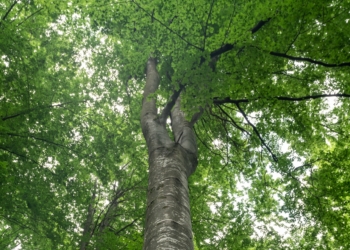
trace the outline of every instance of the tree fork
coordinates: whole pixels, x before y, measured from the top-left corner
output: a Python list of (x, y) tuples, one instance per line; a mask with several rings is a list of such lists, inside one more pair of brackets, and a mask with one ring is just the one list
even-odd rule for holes
[(165, 126), (164, 117), (157, 114), (157, 110), (155, 98), (148, 97), (155, 92), (159, 85), (160, 78), (156, 68), (156, 60), (153, 58), (149, 58), (147, 63), (146, 84), (144, 88), (141, 116), (141, 123), (143, 134), (147, 143), (149, 158), (149, 177), (147, 197), (147, 207), (143, 250), (168, 249), (187, 249), (191, 250), (194, 248), (193, 243), (188, 184), (188, 178), (194, 171), (197, 165), (197, 147), (192, 127), (189, 122), (184, 119), (184, 115), (179, 107), (181, 99), (177, 98), (174, 109), (171, 113), (172, 125), (175, 141), (171, 140)]

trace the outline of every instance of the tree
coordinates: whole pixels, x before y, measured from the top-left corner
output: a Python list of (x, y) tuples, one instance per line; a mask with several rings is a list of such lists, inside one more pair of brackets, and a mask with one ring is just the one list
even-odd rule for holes
[[(65, 139), (62, 144), (85, 154), (68, 165), (78, 173), (80, 159), (96, 158), (87, 168), (106, 189), (117, 177), (110, 173), (118, 169), (112, 161), (118, 157), (112, 151), (99, 148), (111, 138), (111, 132), (122, 135), (107, 145), (117, 148), (121, 164), (131, 160), (142, 164), (144, 148), (140, 142), (138, 123), (140, 112), (143, 133), (146, 139), (149, 158), (149, 180), (144, 249), (156, 249), (173, 244), (173, 249), (306, 249), (318, 248), (348, 249), (349, 205), (347, 146), (349, 98), (348, 70), (349, 66), (348, 25), (349, 1), (266, 1), (255, 2), (237, 1), (198, 1), (194, 2), (160, 1), (128, 1), (115, 3), (111, 1), (75, 1), (67, 4), (57, 12), (40, 16), (56, 19), (60, 14), (69, 18), (60, 25), (79, 43), (72, 46), (74, 56), (81, 49), (94, 52), (86, 60), (90, 67), (69, 69), (62, 73), (74, 72), (76, 87), (69, 86), (69, 78), (58, 78), (67, 83), (58, 93), (70, 95), (76, 91), (74, 101), (83, 101), (70, 116), (64, 115), (66, 129), (53, 129), (65, 133), (77, 128), (84, 137), (73, 144), (72, 136), (57, 136)], [(78, 205), (86, 212), (94, 196), (94, 181), (86, 176), (76, 178), (83, 184), (89, 183), (89, 191), (82, 192), (87, 201), (78, 200)], [(10, 156), (8, 150), (1, 166), (20, 166)], [(127, 167), (117, 172), (122, 179), (132, 173), (132, 168)], [(290, 235), (281, 235), (275, 227), (284, 223)], [(18, 171), (3, 176), (12, 188), (11, 176), (19, 176)], [(37, 120), (28, 117), (27, 113), (23, 118), (31, 123), (27, 128), (35, 127)], [(60, 158), (52, 151), (58, 162), (70, 162), (71, 155)], [(136, 168), (138, 179), (144, 178), (145, 168)], [(75, 219), (82, 225), (90, 219), (87, 211), (84, 218)], [(127, 211), (137, 199), (132, 198), (127, 206), (120, 208)], [(121, 219), (110, 223), (109, 228), (127, 221)], [(142, 230), (136, 229), (128, 234), (142, 234)], [(58, 204), (74, 202), (60, 198)], [(40, 122), (46, 126), (53, 121), (46, 116), (48, 122)], [(101, 168), (95, 163), (102, 160), (104, 164)], [(118, 105), (123, 109), (120, 113), (115, 111)], [(36, 87), (44, 92), (45, 85)], [(13, 95), (8, 100), (20, 100)], [(41, 41), (38, 33), (32, 36)], [(78, 124), (84, 117), (85, 125)], [(243, 191), (238, 183), (247, 187)], [(193, 228), (190, 218), (190, 201)], [(14, 225), (13, 221), (7, 220), (7, 224)], [(19, 72), (17, 67), (13, 67), (13, 72)], [(63, 212), (66, 216), (73, 210)], [(4, 10), (10, 10), (11, 3)], [(131, 240), (125, 244), (131, 247)], [(89, 141), (91, 135), (96, 139)], [(58, 183), (54, 177), (51, 182)], [(36, 94), (34, 100), (40, 100)]]
[[(271, 168), (300, 183), (291, 170), (294, 157), (303, 157), (306, 163), (300, 169), (307, 167), (313, 172), (317, 165), (321, 170), (320, 155), (314, 156), (319, 147), (330, 150), (329, 140), (339, 140), (326, 130), (332, 123), (321, 110), (326, 103), (320, 99), (327, 97), (349, 97), (347, 84), (343, 77), (349, 65), (347, 52), (340, 52), (339, 47), (346, 43), (343, 27), (347, 21), (344, 13), (348, 12), (348, 4), (329, 1), (305, 4), (299, 1), (279, 3), (267, 1), (256, 3), (201, 2), (195, 5), (190, 3), (175, 7), (175, 2), (148, 4), (131, 0), (130, 4), (121, 5), (111, 11), (128, 16), (129, 26), (115, 22), (109, 33), (116, 29), (122, 36), (122, 53), (129, 53), (127, 57), (145, 58), (151, 52), (160, 60), (162, 76), (157, 76), (154, 58), (148, 59), (141, 123), (149, 152), (150, 171), (144, 249), (160, 249), (170, 246), (175, 249), (193, 249), (192, 242), (186, 179), (196, 168), (197, 156), (193, 127), (200, 113), (195, 112), (203, 109), (223, 123), (225, 130), (215, 136), (216, 140), (223, 134), (232, 142), (231, 147), (244, 147), (243, 136), (237, 134), (238, 131), (249, 135), (250, 157), (257, 159), (257, 151), (263, 148), (272, 162)], [(312, 203), (299, 185), (293, 182), (294, 189), (301, 193), (305, 201), (304, 216), (309, 212), (329, 229), (324, 217), (316, 206), (328, 210), (317, 195), (311, 194)], [(154, 97), (149, 94), (162, 95), (157, 90), (161, 78), (165, 89), (173, 88), (173, 93), (158, 115)], [(269, 190), (261, 196), (261, 212), (269, 214), (275, 205), (269, 203), (271, 195)], [(278, 140), (291, 145), (296, 155), (278, 153)], [(171, 140), (166, 129), (166, 121), (170, 114), (173, 136)], [(340, 99), (338, 105), (345, 110), (348, 100)], [(323, 236), (331, 231), (320, 230), (313, 234)], [(287, 206), (298, 206), (297, 201), (286, 201)], [(341, 236), (334, 233), (333, 237), (346, 245)], [(265, 172), (259, 166), (252, 166), (252, 171)], [(310, 173), (309, 180), (312, 186), (316, 175)], [(227, 128), (227, 124), (233, 126), (237, 131)], [(254, 118), (249, 118), (249, 113), (256, 113)], [(262, 194), (255, 192), (255, 200)], [(339, 113), (335, 107), (330, 113)], [(289, 191), (289, 183), (284, 186)], [(180, 95), (183, 104), (180, 108)], [(233, 151), (226, 155), (232, 157)], [(322, 198), (328, 199), (323, 193)], [(342, 199), (348, 199), (343, 194)]]
[[(125, 128), (135, 129), (135, 125), (123, 123), (123, 114), (116, 114), (108, 95), (102, 95), (98, 80), (89, 82), (89, 75), (81, 68), (85, 58), (81, 52), (87, 46), (83, 40), (92, 31), (80, 26), (81, 20), (72, 18), (67, 1), (53, 2), (9, 1), (1, 4), (0, 45), (1, 92), (0, 157), (0, 192), (1, 200), (0, 211), (1, 225), (0, 249), (12, 249), (18, 244), (24, 249), (76, 249), (83, 244), (86, 235), (82, 235), (85, 224), (89, 233), (88, 245), (92, 248), (100, 244), (100, 238), (105, 240), (113, 234), (118, 236), (120, 249), (125, 249), (125, 244), (139, 237), (134, 235), (129, 239), (124, 235), (135, 234), (136, 229), (142, 225), (141, 213), (143, 202), (134, 196), (142, 196), (145, 179), (141, 169), (135, 169), (135, 165), (140, 166), (145, 165), (143, 160), (137, 157), (133, 157), (132, 165), (122, 153), (139, 146), (140, 140), (135, 139), (133, 135), (118, 138), (118, 134), (127, 134)], [(87, 222), (89, 206), (93, 212), (93, 217)], [(71, 32), (76, 32), (82, 37), (73, 37)], [(113, 133), (114, 127), (118, 127), (118, 133)], [(109, 221), (113, 212), (113, 224)], [(106, 120), (106, 116), (116, 118)], [(133, 217), (127, 215), (132, 213)]]

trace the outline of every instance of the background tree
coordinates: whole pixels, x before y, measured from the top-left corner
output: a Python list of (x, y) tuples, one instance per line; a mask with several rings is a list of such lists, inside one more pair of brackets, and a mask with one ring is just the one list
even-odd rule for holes
[[(127, 245), (136, 244), (142, 227), (142, 212), (143, 202), (137, 196), (143, 196), (145, 179), (143, 171), (144, 160), (140, 157), (127, 155), (131, 148), (137, 149), (142, 141), (124, 130), (137, 126), (124, 122), (125, 116), (116, 109), (117, 101), (112, 102), (109, 94), (100, 82), (90, 77), (86, 69), (88, 44), (92, 41), (84, 41), (91, 30), (84, 27), (84, 22), (74, 15), (67, 2), (54, 3), (25, 1), (11, 1), (1, 4), (2, 11), (1, 32), (1, 104), (0, 147), (1, 151), (0, 198), (1, 234), (0, 249), (11, 249), (20, 244), (23, 249), (77, 249), (86, 238), (81, 239), (90, 206), (94, 213), (88, 226), (89, 244), (92, 248), (101, 242), (95, 238), (111, 238), (111, 233), (116, 238), (113, 242), (122, 249)], [(113, 133), (115, 126), (119, 130)]]
[[(119, 208), (124, 216), (117, 216), (109, 228), (116, 231), (133, 222), (145, 208), (138, 193), (146, 177), (145, 150), (140, 133), (139, 120), (143, 87), (145, 83), (145, 65), (150, 54), (157, 58), (160, 81), (159, 88), (144, 101), (150, 101), (157, 97), (157, 108), (171, 107), (172, 98), (181, 92), (181, 110), (188, 122), (203, 107), (203, 115), (193, 128), (198, 144), (198, 168), (189, 180), (194, 246), (200, 249), (302, 249), (315, 248), (348, 249), (348, 208), (349, 190), (347, 186), (348, 164), (347, 157), (349, 77), (348, 18), (350, 1), (259, 1), (198, 1), (194, 2), (160, 1), (145, 2), (75, 1), (56, 4), (38, 2), (10, 2), (2, 4), (1, 40), (2, 86), (1, 97), (2, 129), (1, 198), (2, 228), (10, 248), (18, 240), (24, 249), (35, 248), (34, 241), (42, 248), (75, 248), (88, 237), (81, 239), (83, 226), (89, 216), (89, 205), (94, 203), (96, 190), (101, 190), (101, 201), (95, 208), (101, 210), (116, 197), (117, 190), (129, 190), (129, 198)], [(143, 235), (141, 219), (130, 226), (123, 236), (106, 233), (103, 249), (114, 248), (122, 243), (134, 250), (141, 245), (131, 245)], [(90, 245), (99, 244), (97, 238), (91, 237)], [(103, 222), (96, 211), (94, 221)], [(170, 132), (171, 125), (164, 120), (166, 129)], [(169, 132), (171, 140), (178, 142), (175, 130), (175, 139)], [(115, 181), (122, 187), (113, 189)], [(50, 144), (41, 138), (60, 145)], [(112, 190), (107, 195), (102, 190)], [(96, 179), (99, 187), (94, 189)], [(74, 185), (65, 184), (70, 180)], [(78, 227), (82, 232), (73, 231)]]

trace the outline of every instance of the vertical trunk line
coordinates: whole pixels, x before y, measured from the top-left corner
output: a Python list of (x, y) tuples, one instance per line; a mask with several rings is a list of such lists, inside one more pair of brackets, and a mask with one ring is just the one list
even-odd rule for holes
[(149, 163), (150, 167), (149, 176), (149, 182), (147, 198), (146, 228), (144, 240), (144, 246), (143, 250), (168, 249), (180, 250), (185, 249), (193, 250), (192, 228), (191, 221), (187, 170), (188, 166), (191, 162), (188, 156), (188, 152), (176, 143), (170, 148), (166, 147), (157, 149), (150, 154)]
[(83, 234), (80, 244), (80, 250), (85, 250), (89, 244), (92, 236), (91, 234), (92, 228), (93, 219), (95, 212), (94, 205), (96, 197), (97, 183), (97, 181), (95, 181), (94, 187), (91, 200), (88, 208), (88, 212), (86, 220), (84, 223)]

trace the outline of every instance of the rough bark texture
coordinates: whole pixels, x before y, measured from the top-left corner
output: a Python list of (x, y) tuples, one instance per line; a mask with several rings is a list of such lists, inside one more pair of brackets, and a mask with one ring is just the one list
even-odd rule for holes
[(147, 201), (147, 209), (143, 250), (170, 249), (193, 249), (192, 231), (188, 187), (188, 177), (194, 172), (197, 165), (197, 147), (195, 137), (191, 124), (184, 119), (184, 115), (180, 108), (180, 99), (177, 100), (174, 108), (171, 113), (172, 125), (175, 141), (171, 140), (166, 129), (165, 121), (158, 116), (155, 99), (147, 97), (156, 91), (159, 85), (160, 78), (156, 69), (156, 59), (150, 58), (147, 63), (147, 72), (146, 85), (144, 89), (142, 110), (141, 115), (141, 124), (143, 133), (147, 143), (149, 158), (149, 179)]

